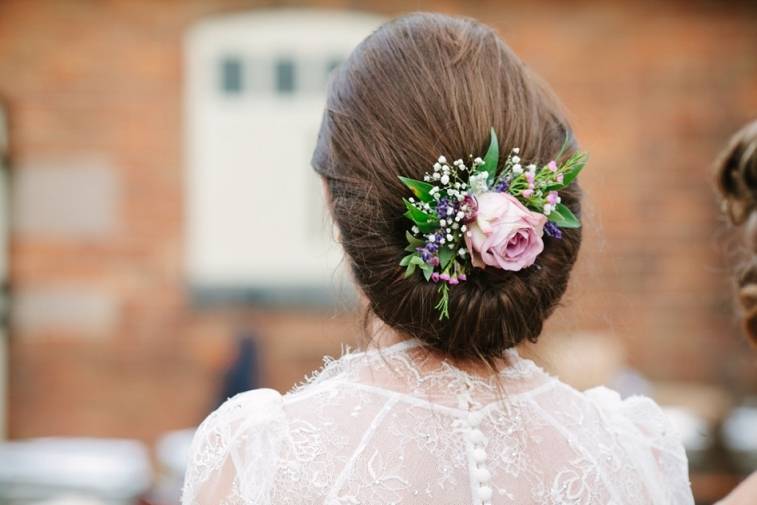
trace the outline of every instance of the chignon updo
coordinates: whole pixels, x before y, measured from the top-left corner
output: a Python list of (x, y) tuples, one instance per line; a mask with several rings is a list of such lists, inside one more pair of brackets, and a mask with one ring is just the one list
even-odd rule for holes
[[(449, 319), (441, 320), (435, 308), (438, 285), (426, 282), (420, 274), (405, 278), (400, 263), (406, 244), (405, 232), (411, 224), (404, 216), (403, 197), (410, 196), (397, 174), (420, 180), (440, 155), (453, 159), (484, 155), (489, 142), (489, 131), (492, 126), (500, 139), (500, 164), (511, 148), (521, 147), (520, 157), (544, 164), (556, 156), (567, 137), (569, 144), (561, 159), (569, 157), (577, 149), (559, 103), (492, 29), (472, 19), (420, 13), (391, 20), (365, 39), (336, 71), (329, 88), (326, 107), (313, 159), (314, 168), (324, 179), (329, 193), (331, 210), (357, 283), (369, 301), (369, 311), (397, 331), (416, 338), (453, 359), (491, 361), (524, 340), (535, 341), (564, 292), (581, 243), (581, 229), (564, 229), (562, 240), (544, 236), (545, 248), (532, 267), (515, 272), (491, 268), (471, 270), (468, 280), (450, 288)], [(580, 189), (575, 182), (561, 192), (562, 201), (580, 217)]]

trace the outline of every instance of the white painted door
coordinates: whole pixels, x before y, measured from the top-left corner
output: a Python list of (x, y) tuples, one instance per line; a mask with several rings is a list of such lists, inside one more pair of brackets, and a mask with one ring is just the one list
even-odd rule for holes
[(280, 291), (329, 287), (345, 276), (340, 267), (341, 251), (332, 238), (331, 224), (326, 216), (320, 181), (309, 165), (324, 104), (326, 86), (331, 70), (382, 21), (378, 17), (349, 12), (296, 9), (261, 11), (209, 19), (190, 30), (186, 39), (186, 120), (185, 161), (187, 165), (187, 273), (193, 286)]

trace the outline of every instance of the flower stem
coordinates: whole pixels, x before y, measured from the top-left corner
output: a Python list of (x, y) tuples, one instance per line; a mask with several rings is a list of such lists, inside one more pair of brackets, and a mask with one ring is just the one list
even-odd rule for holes
[(449, 292), (449, 288), (448, 283), (444, 282), (439, 285), (438, 290), (441, 296), (437, 304), (434, 308), (440, 312), (439, 320), (450, 318), (449, 317), (448, 306), (449, 298), (448, 294)]

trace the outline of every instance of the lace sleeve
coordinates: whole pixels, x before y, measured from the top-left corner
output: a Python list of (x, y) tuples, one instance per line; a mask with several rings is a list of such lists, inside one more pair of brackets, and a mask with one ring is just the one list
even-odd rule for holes
[[(633, 396), (624, 400), (614, 391), (604, 387), (598, 387), (586, 391), (586, 395), (593, 401), (611, 422), (612, 429), (618, 432), (620, 440), (628, 452), (632, 454), (653, 482), (658, 482), (661, 502), (673, 505), (694, 505), (688, 474), (688, 463), (684, 448), (679, 435), (665, 414), (653, 400), (644, 396)], [(653, 460), (652, 465), (648, 464), (650, 452)]]
[(194, 436), (189, 455), (182, 496), (182, 505), (269, 505), (271, 487), (286, 426), (282, 405), (282, 396), (272, 389), (258, 389), (239, 394), (228, 400), (202, 422)]

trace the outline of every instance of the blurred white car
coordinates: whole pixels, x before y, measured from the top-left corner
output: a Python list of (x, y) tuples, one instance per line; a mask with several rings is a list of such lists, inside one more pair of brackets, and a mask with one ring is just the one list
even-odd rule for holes
[(40, 438), (18, 441), (0, 442), (0, 505), (22, 505), (43, 503), (101, 503), (105, 505), (125, 505), (133, 503), (150, 488), (152, 481), (152, 471), (147, 450), (142, 443), (134, 440), (86, 438)]

